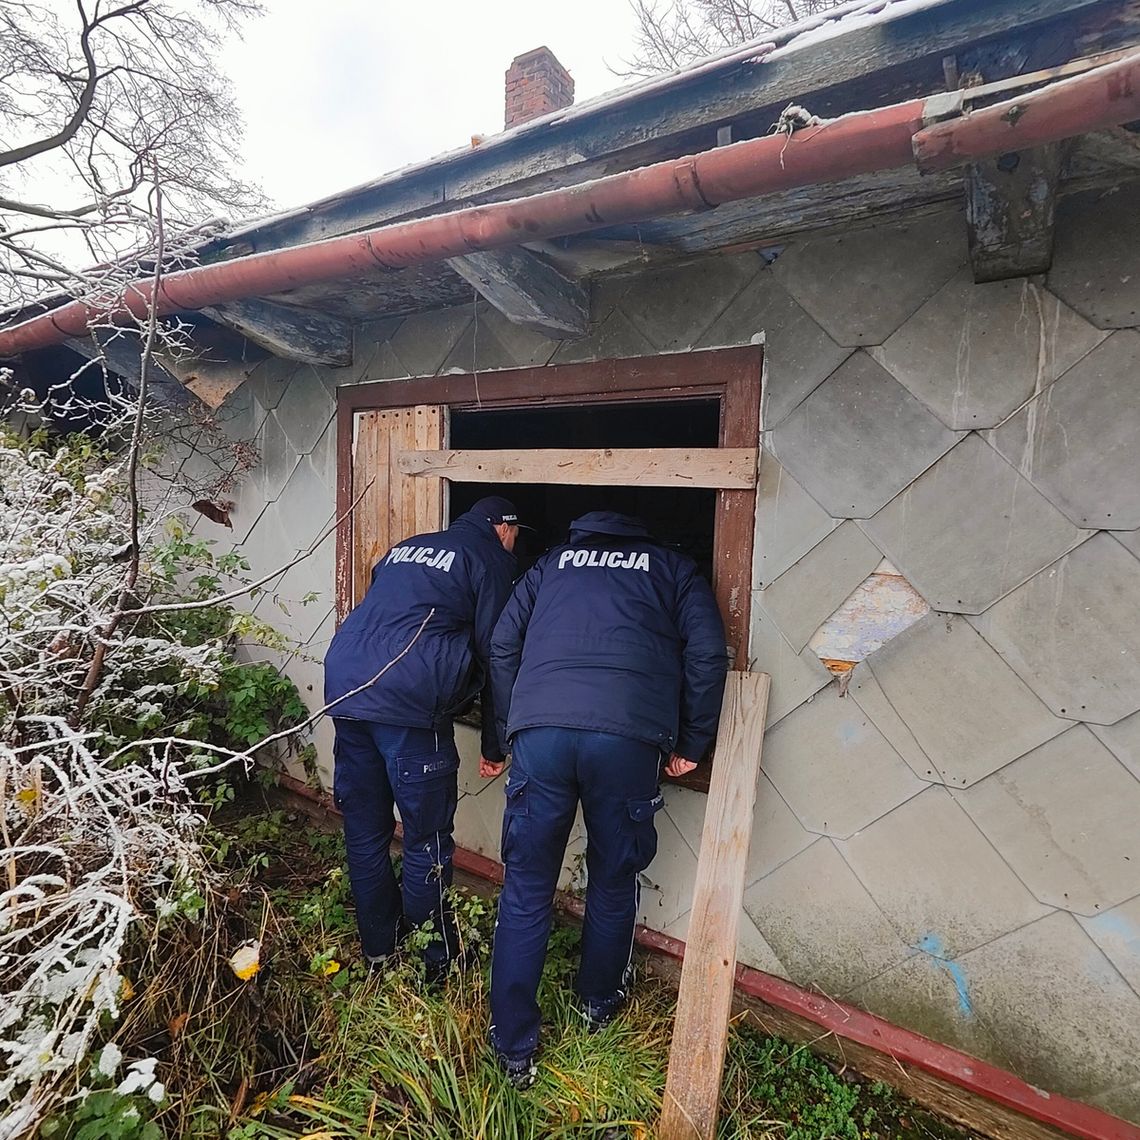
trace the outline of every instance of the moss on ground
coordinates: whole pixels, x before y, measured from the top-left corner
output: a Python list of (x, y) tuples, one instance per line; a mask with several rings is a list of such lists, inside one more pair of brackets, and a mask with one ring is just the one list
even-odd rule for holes
[[(384, 973), (369, 972), (355, 961), (355, 934), (340, 840), (278, 810), (233, 817), (216, 839), (228, 883), (195, 930), (173, 932), (166, 944), (139, 948), (136, 994), (115, 1037), (126, 1054), (155, 1055), (171, 1098), (155, 1120), (168, 1136), (256, 1140), (378, 1137), (414, 1140), (532, 1140), (560, 1137), (649, 1138), (660, 1106), (676, 996), (666, 982), (643, 976), (624, 1015), (599, 1034), (588, 1034), (571, 997), (578, 931), (556, 926), (540, 993), (545, 1021), (536, 1085), (519, 1093), (500, 1075), (487, 1046), (487, 971), (494, 905), (479, 896), (456, 894), (461, 931), (476, 967), (452, 974), (438, 993), (426, 990), (415, 951), (405, 953)], [(837, 1071), (810, 1051), (737, 1024), (732, 1030), (724, 1080), (720, 1136), (807, 1140), (959, 1140), (965, 1135), (896, 1096), (891, 1089)], [(252, 981), (239, 982), (226, 965), (227, 955), (246, 937), (261, 940), (263, 969)]]

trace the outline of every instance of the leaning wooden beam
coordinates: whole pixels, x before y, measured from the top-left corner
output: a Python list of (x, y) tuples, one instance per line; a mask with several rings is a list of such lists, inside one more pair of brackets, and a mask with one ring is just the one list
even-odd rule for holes
[(728, 673), (706, 810), (671, 1046), (661, 1120), (657, 1134), (660, 1140), (713, 1140), (716, 1132), (721, 1081), (736, 974), (736, 948), (770, 686), (769, 674), (734, 672)]
[(261, 299), (246, 299), (203, 308), (202, 313), (212, 320), (241, 333), (251, 341), (279, 357), (316, 365), (348, 366), (353, 361), (353, 339), (351, 326), (344, 321), (314, 309), (283, 305)]
[(396, 462), (402, 474), (420, 477), (440, 477), (460, 482), (561, 484), (576, 485), (688, 487), (726, 489), (750, 489), (756, 486), (758, 453), (756, 448), (618, 448), (610, 449), (460, 450), (402, 451)]
[(988, 282), (1046, 272), (1052, 263), (1055, 206), (1064, 154), (1061, 144), (1051, 144), (982, 161), (968, 165), (966, 177), (966, 211), (970, 254), (976, 282)]
[(478, 252), (447, 260), (447, 264), (474, 287), (483, 297), (509, 320), (554, 339), (564, 339), (584, 336), (589, 330), (589, 300), (585, 289), (539, 256), (521, 247), (513, 247), (489, 252)]

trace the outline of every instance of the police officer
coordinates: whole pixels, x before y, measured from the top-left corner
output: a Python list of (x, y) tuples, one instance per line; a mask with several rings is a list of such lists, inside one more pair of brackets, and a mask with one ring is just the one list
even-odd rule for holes
[(657, 785), (661, 760), (672, 777), (693, 770), (716, 730), (727, 666), (724, 629), (711, 592), (692, 560), (657, 543), (639, 520), (611, 512), (592, 512), (573, 522), (568, 543), (545, 554), (517, 584), (495, 630), (491, 651), (492, 679), (504, 750), (509, 740), (514, 758), (507, 784), (501, 853), (506, 868), (493, 952), (491, 999), (493, 1048), (512, 1081), (523, 1086), (532, 1078), (541, 1020), (536, 995), (550, 931), (554, 892), (579, 800), (587, 829), (587, 889), (580, 969), (576, 987), (587, 1024), (597, 1029), (611, 1020), (625, 1000), (639, 897), (638, 875), (656, 855), (655, 813), (664, 803)]
[[(414, 536), (394, 546), (374, 568), (369, 591), (336, 632), (325, 658), (325, 703), (330, 706), (335, 728), (334, 798), (343, 815), (348, 866), (363, 954), (371, 964), (378, 964), (394, 950), (402, 914), (413, 927), (433, 919), (438, 936), (424, 953), (429, 978), (441, 978), (457, 951), (456, 934), (443, 902), (452, 879), (453, 831), (459, 761), (451, 718), (484, 689), (481, 769), (502, 759), (495, 729), (487, 667), (492, 630), (510, 591), (515, 571), (514, 547), (519, 531), (516, 508), (504, 497), (483, 498), (442, 532)], [(403, 824), (403, 903), (388, 851), (394, 832), (394, 804)]]

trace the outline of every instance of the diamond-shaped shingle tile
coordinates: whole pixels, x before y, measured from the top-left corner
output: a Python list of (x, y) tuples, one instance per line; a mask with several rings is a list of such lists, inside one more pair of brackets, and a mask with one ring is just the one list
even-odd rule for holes
[(1012, 1070), (1043, 1089), (1086, 1100), (1100, 1090), (1118, 1086), (1136, 1076), (1136, 1058), (1140, 1053), (1140, 999), (1096, 948), (1071, 915), (1057, 912), (964, 955), (959, 962), (973, 1008), (1010, 1056)]
[(898, 379), (948, 426), (955, 429), (988, 428), (997, 425), (1034, 393), (1047, 386), (1106, 336), (1029, 279), (976, 284), (969, 269), (953, 278), (873, 354)]
[(976, 434), (971, 433), (862, 526), (936, 610), (977, 614), (1083, 540), (1090, 533), (1076, 528)]
[(1040, 395), (991, 433), (991, 442), (1027, 478), (1077, 525), (1127, 530), (1140, 527), (1140, 404), (1136, 400), (1137, 378), (1140, 374), (1140, 333), (1126, 330), (1115, 332)]
[(1137, 530), (1113, 532), (1113, 536), (1127, 549), (1140, 558), (1140, 529)]
[(1140, 893), (1140, 784), (1084, 725), (1078, 725), (971, 787), (954, 793), (973, 820), (1040, 901), (1085, 915), (1095, 915)]
[[(754, 882), (811, 844), (817, 838), (802, 827), (763, 771), (758, 779), (752, 836), (745, 876), (745, 884)], [(708, 796), (666, 783), (664, 790), (667, 812), (694, 854), (700, 854)]]
[(769, 451), (761, 453), (758, 485), (754, 569), (758, 587), (766, 587), (839, 525), (839, 520), (832, 519), (800, 486)]
[(1112, 725), (1090, 725), (1092, 731), (1135, 776), (1140, 781), (1140, 711)]
[(852, 349), (838, 346), (776, 280), (770, 269), (764, 269), (751, 280), (699, 340), (698, 347), (715, 347), (749, 343), (762, 331), (765, 335), (766, 381), (762, 395), (761, 423), (767, 428), (775, 427), (846, 359)]
[(933, 782), (939, 780), (933, 763), (922, 750), (910, 729), (889, 700), (871, 670), (869, 662), (865, 660), (851, 671), (847, 692), (848, 699), (854, 699), (859, 706), (903, 759), (921, 779)]
[(269, 410), (256, 397), (252, 384), (247, 381), (232, 392), (221, 406), (214, 414), (214, 418), (219, 428), (232, 440), (239, 442), (251, 440), (256, 437)]
[(551, 363), (556, 364), (650, 355), (655, 352), (655, 347), (633, 324), (620, 309), (615, 308), (605, 317), (596, 323), (592, 322), (589, 334), (585, 337), (573, 340), (564, 341), (554, 354)]
[(272, 409), (277, 407), (286, 389), (287, 383), (301, 366), (295, 361), (272, 356), (257, 365), (243, 386), (248, 388), (265, 409)]
[(1138, 994), (1140, 994), (1140, 895), (1110, 910), (1090, 918), (1079, 917), (1078, 921), (1087, 934), (1092, 938)]
[(560, 343), (521, 325), (513, 323), (489, 305), (481, 304), (475, 307), (475, 318), (465, 330), (439, 371), (476, 371), (545, 365), (550, 360)]
[(819, 987), (825, 992), (839, 997), (906, 958), (910, 952), (829, 840), (821, 839), (750, 888), (744, 896), (744, 908), (797, 985)]
[(945, 961), (930, 953), (915, 953), (909, 958), (851, 992), (849, 1001), (894, 1024), (912, 1030), (940, 1043), (1006, 1068), (1011, 1067), (997, 1040), (980, 1021), (969, 1005), (968, 993), (962, 994), (960, 968), (953, 961)]
[(316, 369), (311, 366), (301, 366), (289, 382), (275, 413), (279, 423), (285, 431), (294, 450), (300, 454), (307, 454), (314, 446), (331, 421), (335, 411), (335, 401), (322, 381)]
[(750, 629), (750, 649), (749, 668), (769, 673), (772, 679), (767, 718), (767, 724), (772, 725), (832, 681), (832, 676), (810, 649), (797, 654), (782, 636), (775, 622), (759, 602), (757, 592), (754, 596)]
[(910, 947), (937, 948), (937, 954), (951, 958), (1046, 915), (1049, 908), (1036, 901), (962, 809), (943, 788), (931, 787), (837, 847), (872, 897)]
[(1099, 533), (1035, 576), (971, 622), (1056, 715), (1108, 725), (1114, 724), (1140, 707), (1140, 562), (1106, 533)]
[(457, 306), (452, 308), (417, 314), (407, 317), (390, 337), (388, 344), (410, 376), (428, 376), (436, 373), (472, 320), (472, 308), (468, 306)]
[(1094, 191), (1068, 198), (1058, 204), (1052, 265), (1047, 281), (1049, 288), (1095, 325), (1102, 328), (1140, 327), (1140, 275), (1137, 271), (1135, 236), (1136, 219), (1140, 214), (1140, 184), (1124, 182), (1107, 191)]
[(860, 351), (849, 358), (778, 427), (766, 434), (769, 448), (812, 497), (833, 517), (869, 518), (954, 445), (959, 435), (950, 431), (912, 395), (869, 356)]
[(845, 839), (928, 786), (913, 773), (855, 702), (839, 697), (834, 686), (795, 711), (770, 730), (765, 739), (764, 771), (806, 830)]
[(662, 811), (655, 816), (658, 839), (657, 853), (653, 861), (640, 878), (642, 886), (638, 921), (654, 929), (663, 929), (691, 909), (693, 887), (697, 866), (697, 858), (687, 845), (673, 821)]
[(620, 309), (637, 329), (660, 351), (677, 351), (695, 346), (711, 325), (748, 282), (759, 272), (762, 262), (757, 254), (749, 252), (735, 256), (703, 259), (685, 266), (655, 270), (635, 277), (619, 302)]
[(789, 643), (797, 652), (803, 649), (820, 624), (870, 575), (882, 558), (880, 551), (853, 522), (846, 522), (821, 541), (761, 593), (760, 602), (775, 620)]
[(958, 212), (902, 221), (894, 219), (881, 225), (830, 236), (816, 237), (790, 247), (775, 263), (774, 273), (791, 294), (840, 345), (880, 345), (966, 262), (965, 226)]
[(892, 709), (900, 716), (944, 782), (956, 786), (970, 785), (1072, 726), (1070, 721), (1055, 717), (964, 618), (933, 613), (916, 623), (866, 660)]

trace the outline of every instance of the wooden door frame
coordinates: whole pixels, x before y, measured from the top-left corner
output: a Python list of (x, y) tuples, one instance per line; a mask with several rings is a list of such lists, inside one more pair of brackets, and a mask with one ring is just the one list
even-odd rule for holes
[[(338, 618), (343, 618), (352, 600), (352, 464), (355, 415), (360, 412), (427, 404), (445, 405), (452, 411), (499, 410), (575, 404), (619, 403), (647, 399), (657, 402), (695, 398), (717, 399), (720, 407), (719, 447), (757, 447), (759, 439), (763, 347), (751, 345), (644, 357), (608, 359), (589, 362), (363, 383), (337, 389), (337, 486), (336, 601)], [(728, 643), (735, 653), (735, 668), (747, 668), (750, 619), (756, 488), (718, 491), (714, 528), (714, 590), (725, 621)]]

